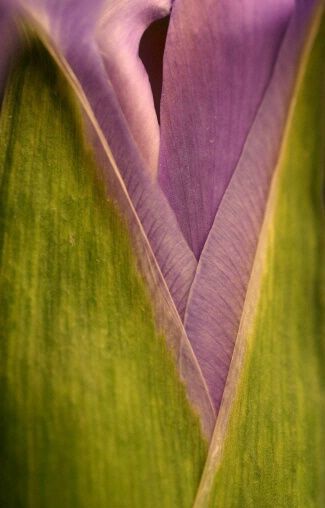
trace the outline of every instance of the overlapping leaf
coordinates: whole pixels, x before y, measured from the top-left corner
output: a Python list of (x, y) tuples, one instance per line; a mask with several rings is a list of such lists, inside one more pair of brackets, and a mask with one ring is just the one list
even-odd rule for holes
[(108, 507), (189, 506), (193, 500), (206, 454), (206, 443), (202, 437), (198, 419), (192, 412), (162, 333), (156, 327), (147, 289), (138, 272), (126, 226), (112, 201), (108, 201), (103, 182), (98, 176), (89, 146), (81, 134), (80, 119), (66, 83), (44, 49), (33, 49), (23, 57), (10, 81), (2, 112), (0, 141), (1, 195), (0, 347), (1, 351), (0, 373), (0, 458), (1, 466), (0, 505), (7, 508)]

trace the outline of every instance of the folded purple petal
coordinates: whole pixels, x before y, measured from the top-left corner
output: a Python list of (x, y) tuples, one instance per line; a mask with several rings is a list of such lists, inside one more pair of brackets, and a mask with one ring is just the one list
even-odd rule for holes
[(298, 0), (296, 10), (292, 18), (280, 51), (272, 79), (248, 137), (238, 164), (221, 203), (208, 239), (201, 255), (196, 276), (191, 291), (185, 317), (185, 327), (207, 383), (216, 409), (220, 404), (239, 326), (266, 205), (271, 180), (279, 155), (283, 133), (304, 39), (314, 4), (314, 0)]
[(184, 235), (194, 254), (198, 258), (208, 235), (222, 198), (241, 153), (246, 138), (270, 78), (274, 64), (295, 0), (176, 0), (171, 17), (165, 52), (163, 86), (161, 109), (161, 146), (159, 168), (159, 181), (176, 215)]

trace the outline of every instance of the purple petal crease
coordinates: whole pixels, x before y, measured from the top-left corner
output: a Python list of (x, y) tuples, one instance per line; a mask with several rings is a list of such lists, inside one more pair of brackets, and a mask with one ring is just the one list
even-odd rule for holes
[(271, 76), (276, 57), (294, 5), (294, 0), (177, 0), (172, 12), (165, 50), (161, 113), (161, 144), (159, 166), (159, 182), (175, 212), (182, 231), (195, 256), (199, 258), (222, 198), (237, 164), (247, 136)]

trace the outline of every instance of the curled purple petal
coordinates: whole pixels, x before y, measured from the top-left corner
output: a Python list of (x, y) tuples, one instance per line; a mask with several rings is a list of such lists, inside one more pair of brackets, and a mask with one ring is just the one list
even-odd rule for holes
[(159, 168), (159, 182), (175, 212), (182, 231), (194, 254), (198, 258), (211, 227), (219, 205), (241, 153), (246, 138), (270, 78), (275, 60), (293, 7), (294, 0), (176, 0), (172, 11), (165, 53), (163, 87), (161, 107), (161, 146)]
[(117, 94), (121, 107), (133, 136), (148, 167), (153, 174), (157, 172), (160, 133), (150, 84), (146, 70), (138, 54), (140, 40), (146, 28), (155, 20), (165, 16), (170, 12), (171, 0), (155, 0), (148, 2), (148, 0), (117, 0), (109, 2), (96, 31), (96, 39), (103, 57), (108, 74)]

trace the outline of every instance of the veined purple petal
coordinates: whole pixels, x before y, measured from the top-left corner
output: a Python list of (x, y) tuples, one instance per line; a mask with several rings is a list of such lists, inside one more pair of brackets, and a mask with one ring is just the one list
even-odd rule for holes
[[(81, 86), (84, 94), (112, 152), (123, 181), (165, 279), (180, 316), (183, 317), (190, 287), (193, 280), (197, 264), (195, 259), (184, 239), (174, 215), (162, 191), (154, 181), (139, 150), (130, 126), (122, 109), (116, 88), (113, 84), (98, 47), (97, 34), (97, 25), (101, 13), (105, 11), (107, 24), (107, 6), (115, 5), (119, 2), (96, 0), (90, 4), (88, 0), (24, 0), (22, 7), (51, 39), (66, 60)], [(143, 2), (146, 6), (161, 5), (161, 0)], [(147, 21), (140, 26), (144, 28), (149, 19), (147, 10), (143, 15)], [(137, 87), (132, 100), (136, 101), (139, 93)], [(138, 131), (142, 129), (141, 119), (139, 119)], [(121, 0), (120, 4), (124, 9), (125, 1)], [(133, 56), (138, 62), (138, 56)]]
[(281, 148), (281, 143), (304, 40), (313, 10), (314, 0), (298, 0), (295, 12), (291, 20), (281, 48), (272, 79), (248, 137), (240, 159), (230, 183), (225, 193), (200, 259), (196, 276), (191, 291), (185, 317), (185, 327), (206, 380), (216, 409), (219, 408), (239, 326), (248, 284), (253, 264), (267, 201), (272, 175), (277, 163)]
[(219, 205), (241, 153), (246, 138), (270, 78), (276, 58), (295, 0), (176, 0), (172, 11), (164, 58), (164, 72), (161, 108), (161, 147), (159, 167), (159, 182), (175, 212), (184, 235), (194, 254), (198, 258), (214, 220)]

